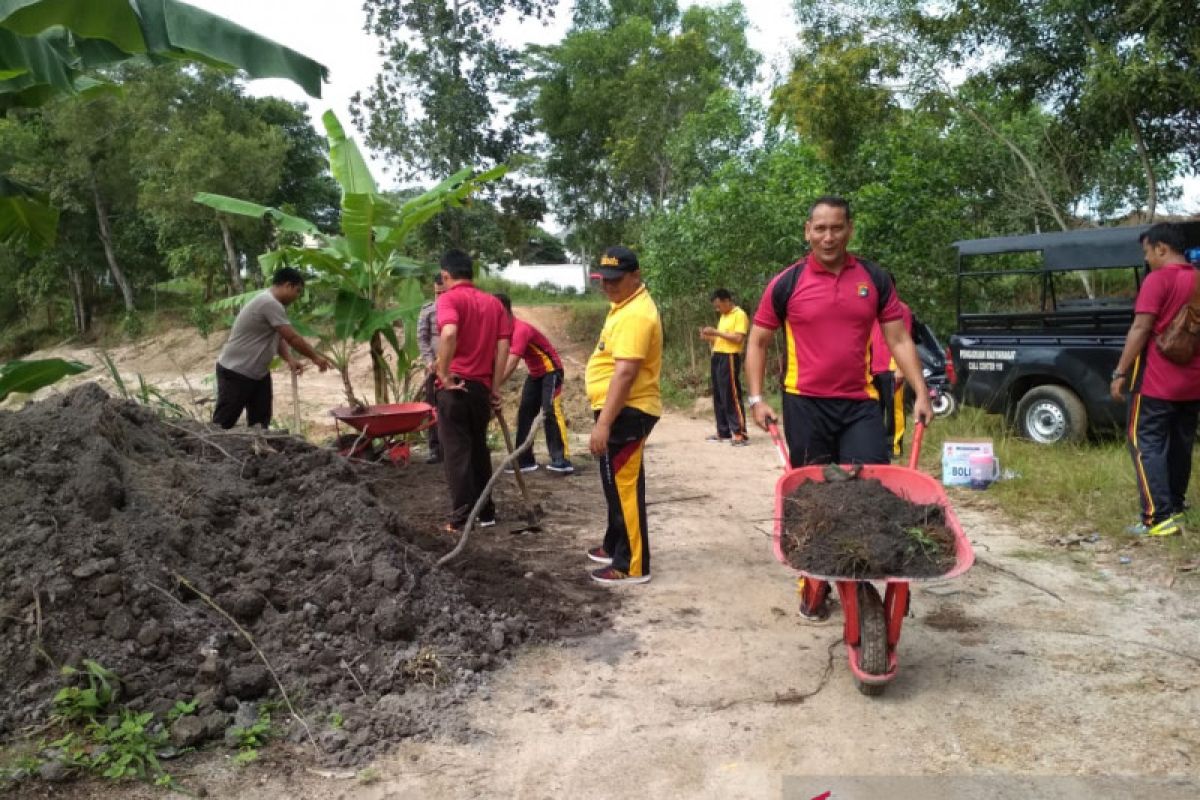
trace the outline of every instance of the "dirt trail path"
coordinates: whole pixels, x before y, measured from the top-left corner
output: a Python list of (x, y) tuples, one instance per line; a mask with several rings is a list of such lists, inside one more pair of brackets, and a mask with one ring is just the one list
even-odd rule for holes
[[(209, 784), (211, 796), (320, 798), (633, 797), (814, 797), (833, 783), (797, 780), (792, 776), (1003, 775), (1057, 776), (1150, 775), (1177, 780), (1154, 797), (1196, 796), (1200, 788), (1200, 612), (1194, 585), (1161, 586), (1136, 563), (1127, 566), (1045, 545), (986, 505), (986, 497), (956, 492), (953, 501), (981, 560), (963, 579), (917, 587), (901, 644), (901, 674), (881, 698), (865, 698), (855, 690), (846, 666), (840, 626), (808, 627), (798, 621), (793, 579), (772, 557), (769, 538), (777, 462), (764, 435), (742, 450), (705, 444), (709, 423), (668, 413), (653, 434), (646, 452), (654, 580), (646, 586), (620, 588), (626, 599), (615, 626), (601, 636), (529, 651), (495, 676), (489, 691), (466, 702), (472, 733), (465, 742), (408, 742), (374, 766), (379, 779), (365, 784), (350, 773), (260, 772), (226, 796), (220, 778)], [(579, 546), (579, 580), (586, 581), (584, 547), (600, 540), (603, 508), (594, 467), (587, 463), (578, 477), (538, 487), (557, 509), (544, 536), (565, 538)], [(1093, 788), (1079, 786), (1061, 795), (1033, 788), (1024, 797), (1108, 797)], [(576, 450), (584, 450), (582, 425), (575, 430)], [(975, 796), (943, 787), (939, 796)], [(556, 315), (536, 320), (553, 329)]]
[[(881, 699), (858, 695), (848, 674), (838, 626), (804, 627), (795, 616), (794, 583), (770, 554), (772, 486), (778, 472), (765, 436), (740, 451), (702, 443), (707, 423), (667, 414), (648, 446), (648, 489), (654, 558), (654, 582), (624, 589), (627, 599), (614, 630), (593, 639), (528, 653), (496, 677), (490, 692), (467, 706), (475, 734), (468, 743), (408, 743), (377, 765), (382, 780), (368, 787), (337, 778), (270, 781), (254, 797), (432, 798), (509, 797), (812, 797), (823, 791), (821, 781), (795, 782), (789, 776), (901, 775), (1174, 776), (1183, 782), (1159, 790), (1158, 797), (1196, 796), (1200, 755), (1200, 622), (1194, 594), (1143, 585), (1134, 575), (1104, 574), (1035, 543), (967, 493), (956, 494), (963, 523), (982, 560), (963, 580), (917, 588), (902, 640), (900, 674)], [(600, 515), (578, 530), (561, 524), (546, 535), (573, 537), (580, 545), (580, 579), (588, 565), (581, 549), (601, 531)], [(576, 479), (571, 499), (599, 494), (594, 473)], [(1091, 786), (1078, 785), (1061, 797), (1108, 797)], [(1036, 786), (1024, 796), (1052, 796)], [(1001, 796), (992, 786), (977, 796)], [(969, 796), (963, 789), (939, 796)]]

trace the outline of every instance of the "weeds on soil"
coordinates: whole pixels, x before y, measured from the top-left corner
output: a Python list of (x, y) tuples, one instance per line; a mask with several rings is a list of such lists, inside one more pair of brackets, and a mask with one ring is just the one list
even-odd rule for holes
[(234, 758), (234, 763), (240, 766), (244, 766), (256, 761), (259, 755), (259, 750), (274, 734), (270, 706), (264, 703), (259, 708), (258, 718), (255, 723), (244, 728), (235, 728), (231, 730), (237, 742), (238, 753)]
[[(63, 677), (73, 682), (59, 690), (52, 699), (54, 713), (47, 728), (59, 736), (52, 740), (43, 739), (30, 751), (23, 753), (8, 766), (0, 769), (0, 780), (15, 782), (37, 776), (45, 764), (56, 763), (66, 769), (88, 773), (115, 781), (138, 779), (160, 786), (176, 786), (175, 779), (162, 768), (157, 754), (170, 744), (166, 725), (151, 712), (140, 712), (115, 705), (119, 695), (119, 677), (94, 660), (84, 659), (81, 668), (66, 666), (60, 671)], [(172, 722), (180, 716), (194, 712), (197, 703), (178, 701), (167, 715), (167, 722)]]

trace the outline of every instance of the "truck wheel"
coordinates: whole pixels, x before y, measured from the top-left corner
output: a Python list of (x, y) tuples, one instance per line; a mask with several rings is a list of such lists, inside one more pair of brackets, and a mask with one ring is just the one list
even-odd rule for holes
[(1087, 432), (1087, 415), (1084, 406), (1075, 393), (1062, 386), (1047, 384), (1031, 388), (1019, 401), (1016, 412), (1016, 424), (1021, 435), (1033, 441), (1043, 444), (1053, 444), (1082, 441)]
[(936, 418), (940, 419), (954, 416), (957, 412), (958, 408), (958, 403), (954, 395), (948, 392), (939, 393), (939, 395), (931, 400), (932, 410)]

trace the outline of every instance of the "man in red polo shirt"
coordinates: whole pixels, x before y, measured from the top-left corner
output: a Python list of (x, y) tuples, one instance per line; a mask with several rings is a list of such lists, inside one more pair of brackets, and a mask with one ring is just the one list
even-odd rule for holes
[(1165, 357), (1151, 339), (1161, 334), (1190, 299), (1198, 273), (1182, 254), (1186, 247), (1185, 233), (1176, 225), (1159, 222), (1139, 236), (1145, 259), (1151, 271), (1141, 286), (1135, 304), (1135, 317), (1112, 379), (1111, 394), (1119, 402), (1127, 380), (1130, 388), (1127, 432), (1141, 501), (1142, 521), (1126, 530), (1135, 535), (1168, 536), (1181, 533), (1181, 524), (1200, 407), (1200, 351), (1186, 364), (1176, 364)]
[[(546, 336), (532, 325), (513, 316), (510, 298), (504, 294), (497, 294), (513, 325), (513, 333), (506, 367), (502, 383), (508, 380), (523, 359), (529, 372), (523, 387), (518, 413), (517, 442), (525, 442), (539, 409), (545, 411), (544, 426), (550, 461), (546, 468), (553, 473), (571, 474), (575, 471), (569, 460), (569, 450), (567, 442), (567, 421), (562, 408), (562, 394), (564, 374), (561, 358)], [(517, 466), (522, 472), (533, 472), (539, 467), (531, 448), (523, 453)]]
[[(491, 476), (492, 466), (486, 438), (493, 402), (499, 403), (494, 389), (501, 383), (512, 333), (511, 322), (499, 300), (473, 286), (473, 262), (467, 254), (459, 250), (448, 250), (439, 262), (445, 290), (438, 296), (436, 310), (439, 338), (436, 367), (438, 383), (437, 401), (439, 434), (445, 471), (450, 490), (452, 511), (445, 529), (452, 532), (461, 529)], [(481, 527), (495, 525), (495, 506), (490, 497), (481, 509), (478, 519)]]
[[(776, 329), (783, 327), (786, 339), (786, 370), (783, 381), (783, 421), (792, 465), (889, 463), (877, 391), (872, 383), (870, 341), (872, 327), (877, 321), (901, 371), (911, 377), (916, 396), (914, 416), (927, 423), (933, 418), (915, 346), (903, 323), (901, 307), (890, 279), (878, 266), (862, 262), (846, 250), (854, 229), (849, 204), (843, 198), (828, 196), (815, 200), (805, 224), (805, 237), (811, 248), (810, 255), (770, 280), (755, 315), (747, 347), (745, 366), (749, 387), (748, 401), (755, 421), (764, 430), (777, 416), (762, 396), (768, 347)], [(804, 586), (800, 613), (811, 620), (827, 620), (827, 583), (809, 580)], [(774, 297), (782, 280), (793, 286), (787, 297)], [(775, 309), (776, 298), (784, 304), (784, 320)]]

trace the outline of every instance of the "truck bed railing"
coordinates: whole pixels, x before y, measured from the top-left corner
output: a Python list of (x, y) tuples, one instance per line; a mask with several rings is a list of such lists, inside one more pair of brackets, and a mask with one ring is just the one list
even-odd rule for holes
[(1091, 332), (1124, 334), (1128, 329), (1133, 317), (1132, 305), (1121, 308), (1062, 310), (1050, 312), (994, 313), (960, 314), (958, 329), (959, 333), (991, 331), (1034, 331), (1050, 333), (1060, 332), (1085, 333)]

